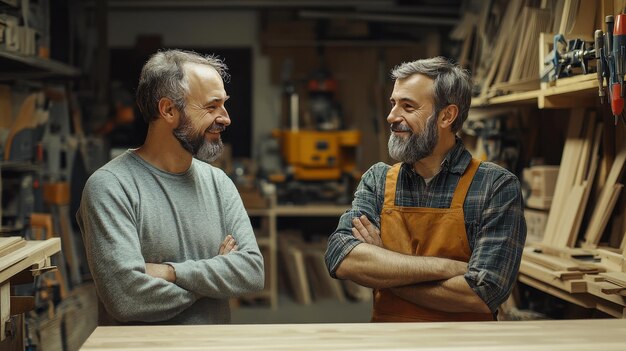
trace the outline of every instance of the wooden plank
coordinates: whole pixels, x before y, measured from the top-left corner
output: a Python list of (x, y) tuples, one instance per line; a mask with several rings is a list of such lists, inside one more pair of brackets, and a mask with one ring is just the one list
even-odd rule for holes
[(511, 45), (511, 39), (510, 41), (511, 34), (514, 30), (514, 26), (517, 22), (516, 20), (519, 16), (521, 5), (521, 1), (517, 0), (509, 2), (499, 28), (497, 37), (494, 49), (491, 51), (492, 63), (485, 78), (482, 83), (481, 93), (480, 97), (486, 97), (490, 86), (494, 80), (497, 70), (500, 65), (498, 60), (500, 60), (507, 45)]
[(285, 268), (289, 279), (288, 280), (290, 289), (293, 293), (294, 300), (301, 304), (310, 304), (312, 301), (311, 291), (306, 272), (305, 256), (299, 246), (300, 243), (299, 232), (288, 236), (286, 232), (278, 236), (278, 241)]
[(575, 226), (577, 220), (582, 212), (581, 207), (584, 209), (583, 201), (585, 193), (587, 193), (589, 186), (586, 181), (580, 185), (574, 185), (566, 198), (566, 207), (561, 211), (559, 220), (557, 226), (557, 231), (552, 240), (552, 244), (556, 246), (566, 246), (572, 239), (572, 237), (577, 237), (577, 229)]
[(595, 308), (596, 304), (595, 299), (585, 294), (571, 294), (546, 283), (542, 281), (526, 275), (521, 274), (518, 279), (522, 283), (535, 288), (548, 294), (554, 296), (563, 300), (577, 305), (586, 308)]
[(5, 340), (6, 336), (6, 324), (10, 318), (10, 283), (3, 283), (0, 287), (0, 341)]
[(576, 280), (562, 281), (554, 278), (550, 269), (544, 267), (538, 264), (522, 259), (519, 272), (523, 274), (553, 286), (564, 291), (571, 293), (582, 293), (586, 292), (586, 281), (582, 280)]
[(48, 258), (61, 250), (60, 238), (53, 238), (43, 241), (28, 241), (25, 247), (0, 258), (0, 283), (6, 281), (18, 273), (29, 268), (33, 265), (43, 262)]
[(607, 294), (602, 291), (601, 284), (602, 282), (595, 281), (585, 277), (585, 279), (587, 282), (587, 292), (594, 296), (618, 305), (622, 306), (626, 306), (626, 298), (618, 294)]
[(581, 149), (579, 165), (576, 172), (575, 180), (575, 184), (581, 184), (587, 179), (589, 168), (589, 161), (591, 158), (591, 153), (594, 149), (594, 145), (595, 137), (594, 139), (595, 121), (595, 113), (590, 112), (588, 116), (585, 121), (585, 127), (583, 128), (583, 132), (586, 132), (585, 137), (583, 140), (583, 144)]
[(21, 248), (22, 248), (26, 245), (26, 241), (21, 237), (7, 237), (5, 238), (0, 238), (0, 257), (2, 257)]
[(546, 226), (543, 242), (548, 245), (557, 246), (555, 244), (558, 233), (558, 226), (562, 213), (566, 207), (566, 199), (571, 189), (574, 185), (574, 177), (575, 171), (578, 167), (579, 156), (581, 140), (580, 135), (584, 119), (585, 109), (572, 109), (568, 124), (567, 138), (565, 143), (553, 199)]
[(340, 281), (329, 276), (324, 257), (325, 251), (319, 247), (305, 247), (304, 250), (306, 258), (309, 280), (315, 299), (327, 297), (335, 299), (341, 302), (345, 302), (345, 295)]
[(622, 270), (623, 261), (624, 259), (622, 254), (617, 252), (613, 252), (607, 249), (597, 249), (596, 251), (600, 260), (600, 264), (605, 267), (610, 271), (618, 271), (618, 272)]
[(598, 274), (607, 280), (607, 281), (620, 286), (622, 287), (626, 287), (626, 273), (622, 272), (607, 272), (603, 273)]
[(554, 271), (565, 271), (569, 272), (574, 271), (597, 271), (597, 267), (589, 264), (576, 262), (570, 259), (562, 258), (540, 253), (534, 252), (529, 247), (523, 250), (523, 259), (540, 265)]
[(552, 271), (551, 274), (555, 277), (559, 279), (564, 281), (567, 280), (578, 280), (583, 279), (586, 273), (581, 271)]
[(593, 140), (593, 143), (591, 157), (591, 163), (587, 173), (584, 177), (586, 180), (587, 185), (584, 192), (583, 197), (579, 206), (576, 214), (574, 223), (570, 233), (569, 238), (565, 245), (569, 247), (574, 247), (578, 238), (584, 215), (586, 209), (597, 172), (599, 164), (599, 150), (601, 142), (601, 138), (603, 131), (603, 125), (601, 124), (596, 127), (596, 134)]
[(590, 249), (579, 248), (559, 247), (551, 246), (544, 243), (533, 243), (532, 247), (534, 248), (536, 252), (540, 252), (554, 256), (566, 258), (585, 259), (592, 259), (597, 256), (596, 250)]
[(566, 38), (582, 38), (585, 40), (593, 40), (592, 35), (594, 28), (596, 13), (598, 6), (598, 1), (587, 1), (584, 0), (580, 1), (572, 1), (571, 4), (578, 4), (578, 8), (571, 6), (569, 7), (569, 11), (563, 11), (568, 14), (569, 20), (565, 23), (561, 22), (561, 29), (565, 29), (559, 32), (565, 34)]
[(614, 161), (607, 179), (598, 199), (595, 209), (589, 222), (588, 228), (585, 234), (585, 241), (584, 245), (587, 247), (596, 247), (599, 241), (606, 224), (603, 217), (608, 212), (612, 212), (613, 207), (608, 207), (612, 201), (614, 206), (617, 199), (615, 197), (615, 193), (620, 191), (614, 187), (622, 173), (626, 159), (626, 147), (622, 147), (616, 157)]
[(617, 294), (621, 292), (622, 291), (626, 290), (626, 287), (624, 287), (608, 282), (599, 282), (595, 283), (598, 284), (603, 294)]
[(536, 78), (527, 78), (527, 79), (516, 81), (518, 82), (506, 82), (494, 84), (492, 88), (500, 91), (509, 92), (532, 91), (540, 89), (540, 79)]
[(609, 194), (608, 201), (605, 202), (606, 198), (601, 198), (596, 208), (597, 210), (601, 205), (604, 209), (604, 212), (598, 214), (597, 218), (599, 218), (596, 222), (592, 221), (589, 228), (590, 228), (585, 236), (585, 241), (583, 244), (584, 247), (596, 247), (600, 240), (603, 232), (609, 220), (614, 207), (624, 186), (621, 184), (616, 184), (612, 186), (613, 191)]

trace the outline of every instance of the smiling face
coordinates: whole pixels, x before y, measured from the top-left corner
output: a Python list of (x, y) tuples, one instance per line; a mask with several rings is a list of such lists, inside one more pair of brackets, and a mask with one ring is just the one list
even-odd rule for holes
[(212, 162), (219, 156), (223, 148), (220, 134), (231, 122), (225, 107), (225, 101), (229, 98), (226, 94), (222, 78), (215, 69), (207, 65), (188, 63), (184, 66), (187, 85), (187, 93), (185, 99), (185, 109), (180, 112), (179, 126), (173, 130), (173, 134), (183, 147), (194, 156), (206, 162)]
[(438, 141), (438, 134), (437, 119), (433, 96), (433, 89), (434, 81), (423, 74), (415, 74), (404, 79), (396, 80), (390, 100), (392, 107), (387, 119), (391, 126), (391, 134), (388, 145), (390, 156), (399, 161), (412, 164), (432, 154)]

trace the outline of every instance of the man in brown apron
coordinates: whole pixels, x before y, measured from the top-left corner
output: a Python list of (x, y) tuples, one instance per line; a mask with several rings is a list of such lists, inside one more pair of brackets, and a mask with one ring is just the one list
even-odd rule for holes
[(355, 194), (352, 208), (341, 217), (337, 230), (330, 236), (326, 258), (330, 274), (337, 278), (351, 280), (374, 289), (373, 322), (443, 321), (470, 321), (493, 320), (498, 307), (508, 296), (515, 281), (526, 234), (520, 185), (516, 176), (496, 165), (473, 159), (456, 135), (467, 116), (471, 98), (471, 81), (467, 72), (440, 57), (401, 64), (391, 72), (396, 82), (390, 100), (392, 108), (387, 118), (392, 132), (389, 143), (390, 156), (402, 162), (390, 167), (382, 163), (374, 165), (364, 175)]

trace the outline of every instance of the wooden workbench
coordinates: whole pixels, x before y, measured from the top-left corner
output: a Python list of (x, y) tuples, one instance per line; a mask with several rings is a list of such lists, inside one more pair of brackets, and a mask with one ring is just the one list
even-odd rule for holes
[(85, 343), (81, 350), (216, 350), (396, 350), (400, 349), (475, 350), (562, 350), (566, 351), (585, 350), (626, 350), (626, 319), (597, 319), (590, 320), (446, 323), (328, 324), (238, 325), (196, 326), (150, 326), (98, 327)]

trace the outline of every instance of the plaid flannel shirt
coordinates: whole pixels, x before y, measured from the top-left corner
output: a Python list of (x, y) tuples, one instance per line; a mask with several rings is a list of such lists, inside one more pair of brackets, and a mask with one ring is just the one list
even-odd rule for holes
[[(523, 212), (523, 201), (520, 189), (520, 182), (515, 175), (501, 167), (489, 162), (482, 162), (470, 186), (464, 205), (465, 224), (471, 255), (465, 277), (468, 284), (493, 312), (506, 300), (516, 280), (526, 236), (526, 225)], [(414, 171), (411, 165), (403, 164), (398, 176), (396, 192), (396, 205), (408, 207), (449, 208), (457, 184), (472, 157), (458, 138), (456, 144), (443, 161), (441, 171), (427, 184), (421, 176)], [(384, 199), (386, 175), (390, 166), (383, 163), (377, 163), (364, 174), (358, 187), (351, 208), (341, 216), (337, 229), (330, 235), (325, 258), (331, 276), (336, 278), (336, 269), (346, 256), (360, 241), (353, 236), (351, 231), (353, 218), (366, 215), (373, 224), (380, 228), (380, 216)]]

